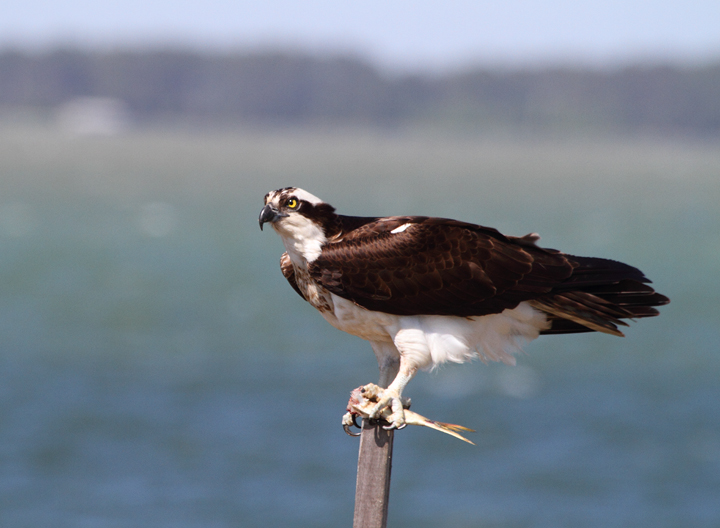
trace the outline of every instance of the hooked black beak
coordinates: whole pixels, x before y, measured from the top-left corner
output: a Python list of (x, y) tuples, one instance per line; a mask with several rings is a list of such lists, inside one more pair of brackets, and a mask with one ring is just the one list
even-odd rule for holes
[(261, 231), (263, 228), (263, 224), (267, 222), (274, 222), (278, 218), (282, 216), (277, 210), (273, 208), (271, 204), (267, 204), (262, 208), (259, 218), (259, 224)]

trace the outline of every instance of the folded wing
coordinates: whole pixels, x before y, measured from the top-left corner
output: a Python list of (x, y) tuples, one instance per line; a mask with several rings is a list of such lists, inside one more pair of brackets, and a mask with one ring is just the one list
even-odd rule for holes
[(543, 333), (565, 333), (587, 331), (599, 331), (621, 335), (616, 326), (625, 324), (621, 319), (657, 315), (653, 307), (669, 301), (646, 285), (648, 279), (637, 269), (617, 261), (573, 256), (535, 246), (537, 236), (507, 237), (493, 229), (452, 220), (422, 217), (392, 217), (365, 223), (324, 247), (321, 256), (309, 265), (310, 275), (326, 289), (367, 309), (399, 315), (441, 315), (470, 317), (499, 313), (524, 301), (547, 313), (551, 327)]

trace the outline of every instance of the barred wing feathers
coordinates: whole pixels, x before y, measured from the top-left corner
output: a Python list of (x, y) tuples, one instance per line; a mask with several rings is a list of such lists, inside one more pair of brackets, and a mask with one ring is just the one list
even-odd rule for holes
[(645, 284), (649, 282), (638, 269), (616, 261), (567, 255), (557, 251), (536, 246), (537, 235), (506, 237), (494, 229), (447, 219), (420, 217), (393, 217), (384, 219), (368, 219), (363, 223), (353, 220), (358, 227), (325, 246), (319, 258), (310, 264), (309, 274), (326, 289), (367, 309), (399, 315), (423, 314), (471, 317), (499, 313), (524, 301), (531, 301), (535, 307), (547, 313), (551, 326), (542, 333), (562, 333), (596, 331), (622, 335), (616, 326), (625, 324), (621, 319), (656, 315), (657, 311), (650, 307), (668, 303), (667, 299)]
[(501, 312), (507, 308), (514, 308), (519, 302), (549, 293), (554, 286), (571, 275), (575, 264), (559, 252), (541, 249), (523, 239), (512, 240), (493, 229), (451, 220), (422, 217), (393, 217), (367, 224), (348, 234), (339, 241), (325, 246), (320, 256), (309, 268), (312, 277), (330, 291), (368, 309), (400, 315), (424, 314), (462, 316), (478, 316)]

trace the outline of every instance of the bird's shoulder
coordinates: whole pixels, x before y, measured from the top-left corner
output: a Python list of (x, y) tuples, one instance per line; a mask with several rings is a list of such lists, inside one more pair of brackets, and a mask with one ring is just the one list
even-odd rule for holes
[(507, 237), (494, 228), (474, 224), (446, 218), (422, 216), (392, 216), (379, 218), (342, 217), (343, 230), (331, 244), (368, 242), (375, 238), (390, 238), (389, 235), (404, 235), (399, 237), (392, 237), (393, 240), (401, 241), (409, 237), (422, 237), (431, 235), (457, 236), (463, 232), (472, 233), (481, 238), (493, 238), (506, 242), (515, 237)]

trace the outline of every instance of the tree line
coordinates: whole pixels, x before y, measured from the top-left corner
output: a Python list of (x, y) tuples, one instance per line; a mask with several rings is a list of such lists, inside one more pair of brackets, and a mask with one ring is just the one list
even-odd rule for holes
[(48, 110), (78, 97), (110, 97), (124, 102), (136, 122), (149, 122), (176, 119), (225, 124), (300, 125), (330, 124), (393, 127), (421, 125), (480, 131), (495, 130), (542, 132), (586, 130), (633, 133), (720, 135), (720, 62), (693, 66), (671, 65), (636, 65), (613, 69), (567, 68), (526, 69), (474, 68), (442, 75), (416, 73), (390, 74), (362, 59), (351, 56), (320, 56), (288, 52), (269, 52), (210, 54), (179, 50), (114, 51), (96, 52), (73, 49), (59, 49), (42, 53), (13, 50), (0, 51), (0, 108), (28, 107)]

